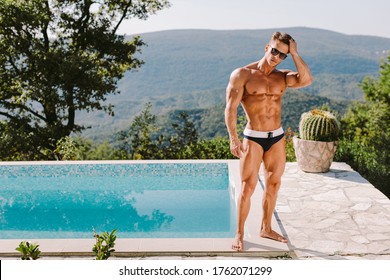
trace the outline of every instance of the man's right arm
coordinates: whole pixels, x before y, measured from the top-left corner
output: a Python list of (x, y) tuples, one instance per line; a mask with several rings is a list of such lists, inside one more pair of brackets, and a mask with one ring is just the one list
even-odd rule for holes
[(230, 77), (229, 83), (226, 89), (226, 100), (225, 117), (225, 121), (229, 135), (230, 141), (230, 149), (233, 155), (240, 158), (243, 154), (243, 147), (241, 141), (239, 140), (236, 128), (237, 124), (237, 110), (243, 96), (246, 77), (245, 79), (246, 70), (241, 68), (233, 71)]

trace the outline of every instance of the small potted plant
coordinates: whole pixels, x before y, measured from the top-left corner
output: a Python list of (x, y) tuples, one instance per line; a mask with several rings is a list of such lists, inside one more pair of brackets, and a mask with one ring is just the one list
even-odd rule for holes
[(301, 115), (299, 126), (299, 138), (294, 136), (293, 141), (296, 158), (300, 169), (306, 172), (320, 173), (321, 172), (328, 172), (338, 145), (339, 129), (339, 125), (335, 116), (330, 112), (318, 109), (314, 109)]

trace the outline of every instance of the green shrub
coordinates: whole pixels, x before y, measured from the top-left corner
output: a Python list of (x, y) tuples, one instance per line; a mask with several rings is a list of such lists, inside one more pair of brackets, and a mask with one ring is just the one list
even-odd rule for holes
[(57, 141), (56, 146), (56, 150), (55, 148), (54, 153), (57, 159), (62, 160), (77, 160), (78, 158), (78, 149), (74, 140), (74, 139), (69, 136), (65, 136), (67, 137), (63, 137)]
[(96, 240), (96, 242), (93, 247), (92, 250), (95, 254), (96, 258), (96, 260), (106, 260), (112, 255), (110, 254), (116, 250), (114, 249), (113, 249), (115, 245), (116, 236), (115, 234), (117, 230), (118, 229), (114, 229), (111, 233), (105, 232), (104, 231), (101, 235), (97, 234), (94, 230), (94, 236)]
[(292, 140), (295, 134), (291, 128), (289, 127), (285, 133), (286, 147), (286, 161), (289, 162), (295, 162), (296, 160), (295, 151), (293, 145), (293, 140)]
[[(389, 165), (385, 164), (382, 159), (381, 152), (375, 147), (364, 144), (365, 143), (351, 141), (347, 139), (342, 139), (339, 143), (338, 149), (335, 156), (335, 161), (347, 162), (350, 166), (365, 178), (388, 197), (390, 197), (390, 190), (388, 182), (390, 181), (390, 169)], [(386, 147), (383, 149), (387, 149)]]
[(40, 258), (41, 251), (39, 250), (39, 246), (37, 243), (31, 244), (30, 242), (26, 241), (22, 241), (16, 249), (18, 251), (22, 254), (21, 259), (24, 260), (35, 260), (39, 258)]

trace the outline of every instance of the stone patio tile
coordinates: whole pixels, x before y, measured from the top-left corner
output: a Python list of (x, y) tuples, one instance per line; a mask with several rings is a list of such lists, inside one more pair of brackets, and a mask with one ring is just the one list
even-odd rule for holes
[(352, 241), (356, 242), (357, 243), (363, 244), (367, 244), (371, 242), (364, 236), (360, 235), (355, 235), (357, 236), (352, 236), (350, 237)]
[(313, 200), (318, 201), (346, 201), (347, 199), (347, 198), (344, 193), (343, 190), (337, 189), (339, 190), (331, 190), (327, 192), (315, 195), (312, 196)]
[[(324, 174), (315, 174), (305, 173), (297, 169), (294, 163), (289, 163), (283, 176), (286, 183), (281, 188), (279, 199), (290, 206), (291, 212), (282, 211), (278, 215), (292, 247), (298, 258), (313, 259), (390, 259), (390, 200), (345, 163), (333, 163), (329, 172)], [(298, 191), (296, 187), (290, 188), (291, 180), (297, 180), (301, 187)]]
[(354, 205), (354, 206), (350, 208), (357, 211), (365, 211), (369, 209), (372, 205), (372, 203), (366, 202), (367, 203), (361, 202), (363, 203), (358, 203)]
[(368, 253), (368, 244), (364, 244), (356, 242), (350, 241), (351, 242), (347, 242), (347, 244), (343, 251), (341, 252), (344, 254), (364, 254)]
[(369, 233), (368, 235), (367, 233), (367, 238), (372, 241), (385, 240), (390, 240), (390, 236), (386, 234), (387, 235), (380, 233)]

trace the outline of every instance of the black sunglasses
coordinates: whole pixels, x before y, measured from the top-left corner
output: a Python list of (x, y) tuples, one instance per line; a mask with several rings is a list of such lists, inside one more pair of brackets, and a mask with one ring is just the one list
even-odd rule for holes
[(271, 47), (271, 53), (274, 57), (275, 56), (279, 55), (279, 58), (283, 60), (286, 59), (287, 55), (287, 54), (280, 52), (278, 49)]

